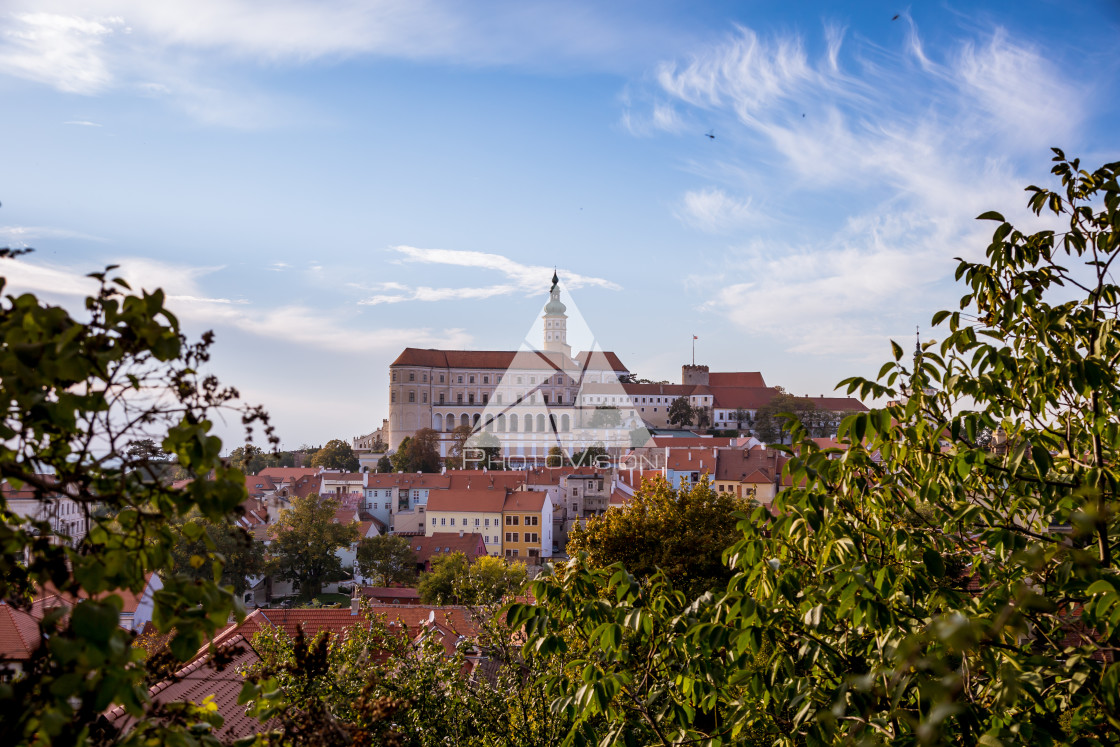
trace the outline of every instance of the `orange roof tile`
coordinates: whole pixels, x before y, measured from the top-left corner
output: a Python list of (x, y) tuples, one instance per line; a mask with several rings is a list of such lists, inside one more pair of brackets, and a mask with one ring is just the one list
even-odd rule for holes
[(496, 489), (454, 489), (435, 491), (429, 495), (427, 506), (427, 512), (444, 511), (500, 513), (503, 509), (508, 490), (504, 487)]
[(5, 602), (0, 601), (0, 661), (25, 661), (29, 659), (32, 653), (38, 646), (40, 642), (40, 631), (38, 623), (32, 615), (24, 611), (12, 607)]

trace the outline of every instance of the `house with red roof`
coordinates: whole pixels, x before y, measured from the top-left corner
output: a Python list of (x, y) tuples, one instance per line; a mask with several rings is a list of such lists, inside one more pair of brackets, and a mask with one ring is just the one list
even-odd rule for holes
[(482, 534), (461, 530), (457, 533), (451, 532), (436, 532), (426, 536), (409, 538), (410, 545), (416, 557), (417, 569), (421, 571), (430, 571), (433, 560), (451, 555), (457, 552), (464, 554), (471, 563), (479, 557), (489, 554)]

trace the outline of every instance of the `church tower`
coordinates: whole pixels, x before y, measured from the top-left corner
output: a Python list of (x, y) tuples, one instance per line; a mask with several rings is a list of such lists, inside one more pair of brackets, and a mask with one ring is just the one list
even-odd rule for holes
[(571, 348), (566, 341), (566, 306), (559, 300), (560, 292), (558, 284), (558, 277), (554, 270), (550, 292), (550, 300), (545, 306), (543, 317), (544, 323), (544, 337), (542, 351), (547, 352), (557, 352), (571, 358)]

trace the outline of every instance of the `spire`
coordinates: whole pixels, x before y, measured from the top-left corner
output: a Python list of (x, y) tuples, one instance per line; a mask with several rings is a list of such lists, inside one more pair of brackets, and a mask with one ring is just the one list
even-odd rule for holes
[(552, 278), (552, 287), (549, 291), (556, 291), (558, 284), (558, 277), (557, 272), (554, 266), (554, 274)]

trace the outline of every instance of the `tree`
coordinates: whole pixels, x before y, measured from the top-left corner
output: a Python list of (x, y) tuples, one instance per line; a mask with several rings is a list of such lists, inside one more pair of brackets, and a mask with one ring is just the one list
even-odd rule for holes
[(441, 458), (439, 452), (439, 433), (426, 427), (415, 432), (413, 436), (403, 439), (396, 453), (390, 458), (396, 471), (405, 472), (440, 472)]
[(433, 560), (431, 570), (421, 575), (418, 588), (423, 604), (438, 604), (488, 605), (499, 601), (508, 594), (516, 594), (524, 584), (527, 576), (526, 564), (519, 562), (508, 562), (504, 559), (490, 556), (481, 556), (472, 564), (463, 553), (457, 552)]
[(669, 409), (668, 414), (668, 421), (670, 425), (687, 426), (692, 425), (694, 416), (694, 411), (689, 402), (687, 397), (682, 396), (674, 400)]
[[(549, 682), (557, 710), (608, 718), (614, 734), (664, 744), (733, 739), (755, 729), (772, 741), (824, 743), (982, 743), (1096, 744), (1120, 742), (1120, 577), (1116, 555), (1120, 539), (1116, 464), (1120, 458), (1120, 337), (1115, 328), (1120, 290), (1109, 275), (1120, 250), (1120, 161), (1088, 172), (1056, 150), (1057, 190), (1029, 187), (1031, 210), (1062, 221), (1065, 230), (1024, 234), (993, 211), (979, 217), (998, 223), (983, 262), (959, 260), (957, 275), (967, 287), (958, 309), (935, 313), (932, 325), (945, 328), (944, 340), (925, 342), (911, 361), (898, 344), (876, 380), (846, 379), (847, 392), (893, 403), (844, 418), (838, 437), (847, 449), (820, 450), (798, 423), (791, 424), (792, 455), (787, 467), (791, 487), (778, 494), (773, 513), (759, 508), (738, 523), (743, 536), (725, 554), (736, 574), (719, 594), (689, 603), (665, 584), (648, 590), (617, 570), (590, 569), (580, 560), (533, 584), (539, 604), (511, 606), (509, 619), (526, 630), (526, 650), (561, 653), (561, 633), (577, 626), (599, 630), (578, 674), (574, 665)], [(1000, 448), (980, 443), (999, 432)], [(662, 610), (674, 616), (672, 626), (663, 625)], [(578, 691), (595, 695), (566, 701)]]
[(600, 405), (595, 408), (590, 419), (588, 427), (593, 428), (607, 429), (620, 427), (622, 422), (620, 413), (617, 407)]
[[(178, 538), (171, 524), (195, 512), (212, 521), (224, 521), (246, 497), (242, 476), (221, 463), (221, 441), (210, 433), (211, 423), (233, 411), (247, 424), (267, 424), (262, 411), (237, 404), (236, 392), (197, 372), (206, 368), (212, 335), (207, 332), (198, 343), (187, 342), (161, 291), (134, 293), (108, 270), (92, 275), (98, 291), (86, 301), (79, 321), (62, 308), (45, 304), (31, 294), (4, 296), (0, 303), (0, 390), (4, 403), (0, 435), (0, 479), (48, 504), (65, 495), (74, 501), (88, 530), (81, 540), (59, 536), (48, 522), (13, 515), (0, 495), (0, 603), (14, 611), (28, 611), (32, 597), (49, 585), (74, 602), (66, 613), (50, 612), (33, 622), (35, 649), (20, 675), (0, 683), (0, 737), (8, 744), (73, 744), (89, 742), (92, 730), (108, 707), (123, 706), (155, 743), (188, 739), (188, 722), (200, 739), (206, 735), (205, 720), (185, 712), (186, 722), (145, 723), (149, 705), (145, 666), (131, 646), (131, 634), (118, 626), (123, 590), (139, 594), (151, 572), (160, 572), (164, 587), (153, 599), (153, 623), (161, 633), (170, 634), (169, 655), (185, 660), (234, 615), (244, 614), (235, 596), (209, 576), (197, 580), (173, 569), (172, 550)], [(146, 473), (157, 450), (173, 457), (179, 467), (196, 478), (187, 489), (174, 489)]]
[(466, 460), (465, 466), (469, 468), (476, 468), (484, 467), (490, 470), (499, 471), (505, 470), (506, 465), (501, 453), (501, 443), (498, 438), (488, 431), (480, 431), (473, 434), (467, 442)]
[(693, 594), (726, 583), (732, 574), (722, 559), (723, 550), (740, 538), (735, 512), (747, 510), (749, 504), (730, 493), (713, 491), (705, 480), (692, 488), (672, 489), (664, 479), (642, 484), (631, 501), (573, 528), (569, 534), (568, 553), (574, 555), (584, 552), (591, 566), (605, 568), (619, 562), (639, 578), (651, 577), (656, 569), (661, 569), (676, 587)]
[(610, 464), (610, 457), (608, 452), (601, 441), (597, 443), (571, 455), (571, 464), (578, 467), (596, 467), (607, 468)]
[(469, 425), (460, 425), (452, 430), (452, 440), (445, 461), (445, 466), (449, 469), (459, 470), (464, 469), (464, 451), (467, 447), (467, 443), (474, 431), (473, 427)]
[(358, 533), (355, 526), (335, 523), (335, 514), (342, 507), (339, 500), (313, 493), (306, 497), (293, 497), (290, 508), (281, 509), (277, 520), (269, 529), (273, 540), (269, 547), (269, 571), (280, 579), (295, 582), (303, 599), (309, 600), (320, 593), (324, 583), (341, 580), (347, 577), (336, 551), (357, 541)]
[(282, 466), (279, 454), (269, 453), (259, 447), (249, 444), (238, 447), (231, 452), (229, 459), (230, 466), (239, 469), (247, 475), (257, 474), (260, 470), (270, 467)]
[(359, 574), (368, 577), (379, 577), (381, 585), (413, 585), (417, 579), (416, 558), (408, 538), (401, 536), (378, 535), (361, 539), (358, 544), (356, 556), (356, 563)]
[(779, 392), (768, 402), (759, 408), (756, 412), (753, 428), (754, 434), (765, 443), (785, 443), (785, 439), (792, 429), (792, 422), (795, 417), (803, 424), (816, 413), (816, 406), (810, 399)]
[(697, 428), (708, 428), (711, 424), (711, 413), (709, 408), (705, 407), (698, 407), (693, 409), (696, 419)]
[(316, 452), (311, 461), (311, 466), (329, 469), (341, 470), (345, 472), (357, 472), (359, 468), (359, 461), (350, 444), (340, 439), (333, 439)]
[(546, 459), (546, 466), (551, 467), (563, 467), (568, 461), (568, 457), (564, 450), (558, 446), (554, 446), (549, 449)]
[(377, 460), (376, 471), (379, 473), (388, 473), (394, 471), (393, 464), (389, 456), (383, 455)]
[(736, 430), (743, 430), (743, 423), (745, 422), (749, 424), (753, 421), (749, 411), (742, 408), (738, 408), (734, 411), (733, 415), (736, 422)]
[(208, 520), (196, 514), (171, 523), (178, 536), (172, 547), (173, 570), (187, 577), (201, 580), (217, 576), (223, 586), (231, 586), (236, 594), (241, 595), (248, 589), (248, 577), (263, 575), (265, 569), (262, 543), (257, 542), (241, 527), (230, 522), (216, 522)]

